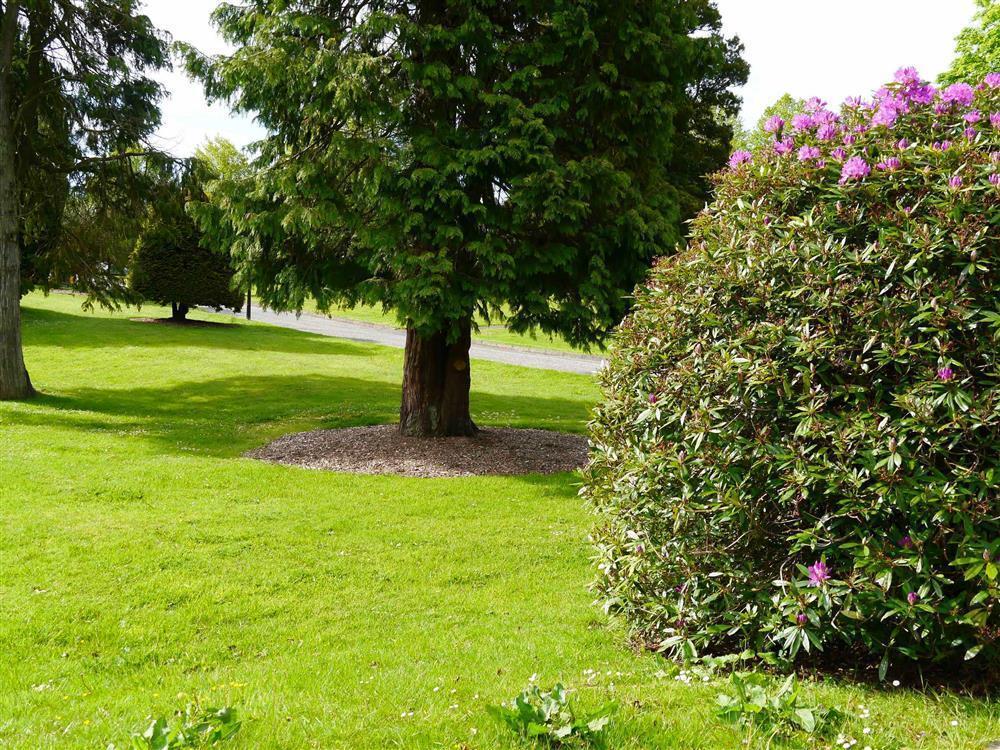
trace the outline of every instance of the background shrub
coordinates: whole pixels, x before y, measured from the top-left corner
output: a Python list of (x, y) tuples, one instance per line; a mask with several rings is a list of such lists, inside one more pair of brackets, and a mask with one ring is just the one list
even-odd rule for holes
[(695, 221), (689, 247), (658, 263), (618, 335), (592, 429), (593, 451), (585, 490), (600, 517), (594, 536), (599, 558), (599, 590), (608, 608), (622, 613), (647, 645), (677, 655), (750, 649), (795, 658), (807, 651), (859, 648), (881, 662), (882, 675), (893, 660), (997, 659), (1000, 535), (1000, 390), (998, 386), (1000, 320), (998, 221), (1000, 74), (975, 88), (961, 83), (938, 91), (906, 68), (870, 102), (850, 101), (836, 114), (814, 99), (791, 122), (771, 121), (772, 141), (755, 152), (736, 152), (727, 171), (716, 176), (716, 199)]
[(202, 247), (200, 243), (201, 234), (191, 219), (181, 212), (167, 219), (161, 218), (151, 223), (139, 238), (132, 260), (130, 288), (145, 299), (161, 304), (168, 304), (174, 307), (175, 317), (183, 318), (188, 308), (199, 305), (240, 310), (242, 306), (242, 293), (234, 289), (233, 280), (234, 272), (226, 256)]
[(197, 157), (176, 163), (162, 164), (150, 161), (140, 162), (141, 171), (148, 184), (150, 196), (147, 213), (140, 218), (140, 231), (130, 263), (129, 285), (132, 291), (146, 300), (172, 306), (174, 319), (184, 319), (189, 308), (197, 305), (238, 310), (242, 307), (243, 293), (235, 289), (235, 270), (231, 264), (228, 247), (217, 246), (213, 250), (200, 229), (188, 213), (189, 205), (205, 201), (205, 186), (218, 176), (220, 168), (225, 168), (226, 144), (215, 143), (208, 146)]

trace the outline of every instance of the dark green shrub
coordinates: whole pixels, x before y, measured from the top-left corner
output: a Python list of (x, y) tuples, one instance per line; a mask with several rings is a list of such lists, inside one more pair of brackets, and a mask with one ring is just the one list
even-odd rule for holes
[(1000, 135), (1000, 75), (976, 89), (960, 84), (938, 93), (907, 69), (871, 102), (849, 101), (838, 115), (813, 100), (793, 125), (774, 122), (775, 142), (757, 153), (735, 153), (730, 169), (716, 177), (717, 198), (695, 221), (689, 247), (657, 264), (617, 337), (592, 430), (593, 450), (586, 491), (600, 518), (594, 536), (599, 558), (598, 588), (609, 610), (621, 612), (647, 646), (680, 656), (747, 649), (794, 658), (805, 652), (854, 650), (887, 668), (896, 659), (997, 661), (1000, 615), (997, 560), (1000, 556), (1000, 238), (998, 230)]
[(234, 289), (233, 280), (234, 272), (226, 256), (201, 247), (199, 231), (190, 218), (181, 214), (171, 219), (154, 221), (140, 236), (132, 261), (130, 288), (149, 301), (173, 306), (175, 318), (183, 318), (189, 308), (199, 305), (240, 310), (242, 306), (242, 293)]

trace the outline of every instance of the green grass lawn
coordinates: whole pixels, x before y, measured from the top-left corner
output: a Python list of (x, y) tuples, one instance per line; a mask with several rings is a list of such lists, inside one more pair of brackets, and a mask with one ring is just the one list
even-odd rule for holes
[[(127, 315), (81, 313), (78, 299), (62, 295), (25, 300), (27, 360), (41, 398), (0, 407), (0, 748), (121, 748), (150, 715), (166, 715), (198, 696), (208, 704), (237, 706), (246, 721), (232, 748), (522, 748), (491, 721), (484, 708), (518, 693), (535, 673), (545, 686), (562, 679), (587, 707), (615, 699), (622, 704), (610, 727), (609, 748), (720, 748), (765, 747), (714, 718), (714, 702), (723, 680), (682, 684), (664, 660), (628, 651), (623, 632), (591, 603), (587, 512), (578, 497), (575, 476), (426, 480), (338, 475), (257, 463), (240, 454), (287, 432), (392, 421), (397, 411), (402, 352), (258, 325), (183, 329), (128, 321)], [(994, 702), (847, 685), (809, 685), (807, 694), (851, 714), (844, 730), (871, 748), (979, 749), (1000, 736), (1000, 711)], [(582, 431), (598, 390), (589, 378), (475, 362), (473, 408), (479, 423)], [(863, 704), (872, 717), (857, 718)]]
[[(558, 336), (549, 336), (539, 333), (535, 335), (527, 334), (516, 334), (509, 331), (501, 324), (487, 326), (484, 321), (479, 321), (480, 330), (472, 335), (474, 340), (483, 343), (532, 348), (536, 348), (567, 352), (583, 352), (578, 348), (574, 347)], [(315, 314), (325, 314), (331, 317), (339, 317), (366, 323), (394, 326), (400, 325), (392, 312), (386, 313), (376, 306), (360, 305), (354, 308), (338, 308), (325, 313), (320, 312), (314, 301), (308, 300), (303, 312)], [(598, 347), (594, 347), (589, 353), (600, 356), (603, 351)]]

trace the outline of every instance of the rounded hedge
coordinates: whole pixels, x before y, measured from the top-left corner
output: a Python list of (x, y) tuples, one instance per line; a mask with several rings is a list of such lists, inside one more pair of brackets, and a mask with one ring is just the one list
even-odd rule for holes
[(1000, 631), (1000, 371), (1000, 290), (1000, 74), (975, 87), (960, 83), (939, 91), (906, 68), (871, 101), (849, 100), (837, 114), (815, 99), (790, 122), (767, 122), (774, 141), (756, 153), (738, 152), (716, 180), (716, 198), (694, 222), (689, 247), (659, 262), (637, 296), (636, 308), (617, 334), (592, 429), (592, 457), (585, 490), (597, 512), (598, 588), (608, 609), (622, 612), (646, 646), (684, 657), (749, 649), (759, 654), (801, 658), (804, 653), (853, 651), (886, 669), (897, 660), (997, 660)]
[(177, 304), (185, 307), (206, 306), (218, 309), (227, 308), (237, 311), (242, 310), (243, 294), (234, 287), (234, 271), (228, 256), (203, 247), (201, 235), (193, 221), (183, 213), (151, 223), (139, 237), (131, 261), (130, 288), (147, 300), (160, 304)]

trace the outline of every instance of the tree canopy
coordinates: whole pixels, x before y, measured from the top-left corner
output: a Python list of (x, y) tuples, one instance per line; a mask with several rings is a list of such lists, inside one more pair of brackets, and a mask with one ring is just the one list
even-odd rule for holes
[(950, 68), (941, 77), (942, 83), (981, 81), (990, 73), (1000, 72), (1000, 3), (996, 0), (976, 0), (977, 12), (972, 24), (960, 33), (956, 41), (956, 56)]
[[(160, 86), (147, 74), (169, 64), (166, 41), (139, 10), (136, 0), (6, 0), (0, 3), (0, 399), (30, 396), (31, 389), (21, 354), (19, 298), (26, 285), (47, 285), (75, 277), (87, 292), (101, 299), (117, 266), (101, 254), (122, 249), (116, 243), (89, 242), (86, 234), (94, 225), (85, 218), (103, 219), (137, 194), (131, 185), (130, 160), (159, 123)], [(22, 259), (26, 284), (22, 286)]]
[(215, 187), (213, 206), (199, 215), (207, 231), (236, 235), (236, 257), (253, 257), (255, 280), (264, 303), (276, 308), (299, 308), (310, 294), (322, 305), (372, 303), (394, 310), (416, 341), (435, 339), (439, 359), (448, 346), (460, 345), (453, 365), (467, 370), (467, 334), (474, 318), (503, 321), (513, 330), (541, 329), (582, 345), (600, 341), (625, 313), (627, 296), (655, 256), (670, 251), (683, 235), (683, 223), (708, 195), (705, 175), (724, 163), (731, 135), (724, 118), (739, 107), (731, 88), (748, 74), (737, 41), (723, 38), (719, 14), (710, 0), (640, 0), (636, 2), (547, 0), (316, 2), (305, 6), (276, 0), (254, 0), (241, 6), (221, 4), (214, 17), (235, 53), (210, 59), (188, 49), (188, 68), (204, 80), (208, 95), (255, 114), (269, 133), (260, 145), (251, 175)]

